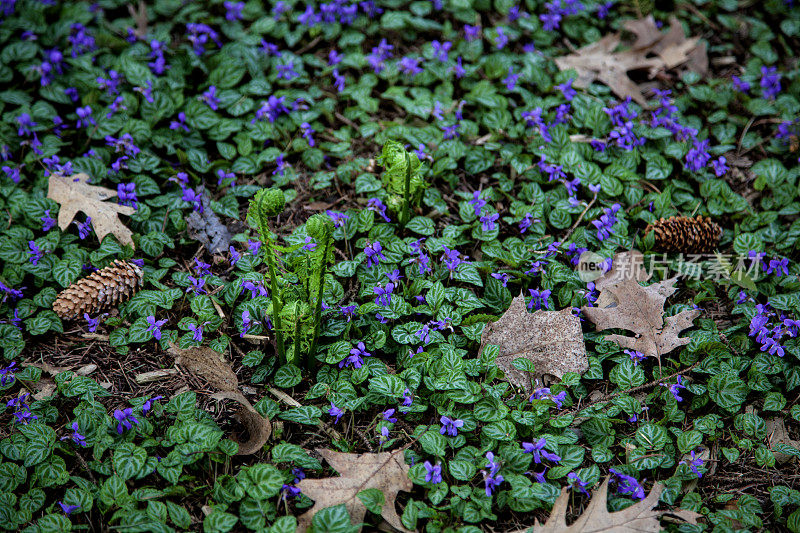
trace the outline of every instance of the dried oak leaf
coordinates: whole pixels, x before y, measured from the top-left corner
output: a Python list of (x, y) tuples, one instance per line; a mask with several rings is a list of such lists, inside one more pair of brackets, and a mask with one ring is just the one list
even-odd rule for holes
[(616, 343), (625, 348), (638, 351), (648, 356), (660, 358), (660, 356), (690, 342), (690, 339), (679, 337), (680, 332), (692, 326), (694, 319), (701, 313), (697, 310), (685, 310), (675, 315), (664, 318), (664, 305), (667, 298), (676, 291), (674, 284), (678, 278), (672, 278), (644, 287), (632, 279), (627, 279), (617, 284), (606, 287), (597, 299), (595, 307), (583, 307), (582, 310), (588, 319), (594, 323), (598, 331), (611, 328), (624, 329), (635, 333), (634, 338), (617, 334), (607, 335), (605, 339)]
[(531, 314), (526, 307), (524, 298), (521, 294), (514, 298), (507, 311), (496, 321), (486, 325), (481, 336), (481, 351), (486, 344), (493, 344), (500, 348), (495, 364), (504, 372), (508, 382), (518, 387), (523, 387), (528, 394), (532, 393), (531, 374), (515, 368), (512, 364), (515, 359), (526, 358), (534, 364), (536, 376), (550, 374), (560, 378), (567, 372), (576, 372), (581, 373), (589, 369), (579, 317), (573, 316), (569, 308), (558, 311), (547, 311), (539, 310)]
[(708, 67), (708, 60), (706, 46), (696, 38), (687, 39), (680, 21), (674, 15), (670, 19), (670, 26), (666, 35), (657, 27), (652, 15), (645, 18), (624, 23), (623, 27), (636, 35), (637, 39), (633, 45), (633, 49), (647, 49), (651, 53), (658, 55), (665, 63), (665, 68), (670, 69), (685, 63), (687, 68), (703, 75), (707, 73)]
[(566, 513), (569, 501), (569, 491), (564, 487), (555, 502), (551, 513), (545, 524), (541, 524), (536, 520), (533, 527), (513, 531), (508, 533), (645, 533), (650, 532), (657, 533), (663, 530), (658, 520), (665, 514), (674, 515), (686, 522), (696, 524), (701, 515), (687, 510), (655, 510), (664, 486), (659, 483), (654, 486), (646, 498), (623, 510), (609, 513), (607, 509), (607, 501), (609, 478), (607, 478), (593, 495), (588, 506), (573, 524), (566, 526)]
[(410, 492), (414, 486), (408, 476), (410, 468), (404, 461), (404, 448), (391, 452), (355, 454), (343, 453), (325, 449), (316, 450), (341, 476), (321, 479), (304, 479), (297, 484), (303, 494), (314, 500), (314, 507), (299, 517), (298, 533), (306, 532), (316, 511), (332, 506), (344, 504), (354, 524), (362, 523), (367, 509), (357, 494), (366, 489), (379, 489), (383, 494), (385, 499), (380, 513), (390, 525), (399, 530), (410, 533), (403, 525), (395, 510), (395, 501), (400, 490)]
[(613, 261), (612, 268), (595, 281), (595, 289), (602, 291), (605, 287), (619, 283), (627, 279), (632, 279), (639, 282), (649, 281), (651, 275), (644, 269), (644, 257), (642, 253), (636, 250), (631, 250), (618, 253), (614, 256)]
[(249, 434), (248, 441), (239, 442), (238, 455), (249, 455), (259, 451), (270, 437), (272, 429), (271, 422), (256, 411), (250, 402), (238, 389), (238, 379), (229, 364), (223, 361), (220, 354), (207, 347), (181, 349), (174, 343), (170, 345), (169, 351), (175, 358), (175, 362), (193, 374), (203, 379), (221, 392), (211, 395), (216, 400), (229, 399), (236, 401), (241, 406), (236, 415)]
[[(686, 39), (680, 25), (676, 20), (667, 33), (661, 33), (652, 22), (652, 27), (647, 19), (630, 22), (627, 28), (637, 34), (637, 40), (632, 48), (618, 52), (614, 52), (621, 43), (621, 35), (617, 33), (607, 35), (596, 42), (581, 48), (569, 55), (555, 59), (560, 70), (575, 69), (579, 76), (574, 82), (574, 86), (585, 88), (596, 80), (604, 83), (621, 99), (629, 97), (643, 107), (647, 107), (647, 102), (641, 90), (628, 76), (628, 72), (647, 69), (650, 79), (660, 70), (673, 68), (692, 59), (692, 67), (697, 69), (706, 55), (704, 46), (700, 44), (698, 38)], [(657, 33), (653, 32), (651, 28), (655, 28)]]
[(118, 218), (118, 214), (131, 215), (136, 211), (133, 207), (119, 205), (115, 203), (104, 201), (118, 195), (115, 190), (88, 184), (89, 176), (83, 172), (69, 177), (51, 173), (49, 180), (49, 188), (47, 197), (60, 204), (57, 222), (61, 231), (66, 230), (78, 211), (82, 211), (92, 219), (92, 225), (100, 242), (109, 233), (113, 234), (121, 244), (134, 246), (132, 238), (132, 231), (125, 226)]

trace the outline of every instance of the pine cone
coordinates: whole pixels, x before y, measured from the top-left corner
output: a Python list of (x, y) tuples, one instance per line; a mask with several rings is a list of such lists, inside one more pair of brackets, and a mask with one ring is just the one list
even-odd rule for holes
[(645, 228), (645, 237), (650, 231), (654, 231), (654, 247), (655, 251), (695, 254), (712, 252), (719, 242), (722, 232), (722, 228), (708, 217), (699, 216), (695, 218), (673, 216), (667, 219), (662, 218)]
[(143, 275), (141, 268), (130, 262), (115, 260), (114, 263), (72, 284), (59, 294), (53, 305), (53, 309), (60, 318), (67, 319), (76, 319), (87, 313), (91, 315), (97, 312), (114, 306), (129, 298), (141, 287)]

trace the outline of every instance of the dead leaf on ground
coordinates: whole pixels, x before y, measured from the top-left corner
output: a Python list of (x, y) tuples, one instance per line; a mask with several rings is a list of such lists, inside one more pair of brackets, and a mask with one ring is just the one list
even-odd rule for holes
[(222, 360), (222, 355), (208, 347), (201, 347), (182, 349), (173, 344), (170, 347), (169, 352), (175, 356), (175, 362), (192, 373), (202, 378), (214, 388), (221, 391), (238, 391), (238, 378), (228, 363)]
[(259, 451), (270, 437), (272, 430), (271, 422), (255, 410), (250, 402), (238, 389), (238, 379), (229, 364), (223, 361), (221, 354), (207, 347), (181, 349), (175, 344), (170, 344), (169, 352), (175, 357), (176, 364), (180, 365), (195, 375), (203, 379), (220, 392), (211, 396), (217, 400), (228, 399), (238, 402), (241, 407), (236, 415), (249, 434), (249, 440), (239, 443), (238, 455), (249, 455)]
[(209, 196), (203, 191), (201, 191), (202, 212), (193, 211), (189, 214), (186, 219), (189, 236), (194, 239), (202, 243), (207, 250), (212, 254), (226, 253), (231, 243), (232, 236), (228, 228), (213, 211)]
[[(778, 464), (784, 464), (800, 454), (800, 442), (791, 438), (785, 426), (784, 418), (780, 416), (776, 416), (769, 419), (765, 420), (766, 429), (768, 437), (768, 444), (773, 453)], [(781, 451), (779, 445), (787, 446), (799, 450), (797, 454), (792, 454)]]
[(615, 51), (621, 44), (621, 33), (608, 34), (596, 42), (581, 48), (569, 55), (555, 59), (560, 70), (575, 69), (579, 76), (574, 82), (575, 87), (587, 88), (593, 81), (599, 81), (607, 85), (621, 99), (629, 97), (644, 108), (648, 105), (641, 89), (630, 79), (628, 72), (638, 70), (647, 70), (651, 79), (660, 71), (674, 68), (684, 63), (694, 70), (704, 73), (708, 65), (705, 47), (697, 37), (687, 39), (677, 19), (673, 20), (669, 32), (664, 33), (655, 27), (655, 21), (650, 18), (627, 22), (626, 28), (633, 32), (637, 38), (632, 48), (621, 51)]
[(137, 25), (134, 33), (138, 38), (143, 39), (147, 36), (148, 30), (148, 21), (146, 9), (146, 5), (143, 0), (139, 0), (137, 9), (132, 4), (128, 4), (127, 8), (129, 13)]
[(362, 523), (367, 509), (358, 495), (361, 491), (372, 488), (380, 490), (385, 495), (381, 514), (386, 521), (398, 530), (410, 533), (403, 525), (395, 509), (395, 501), (400, 490), (410, 492), (414, 486), (408, 476), (410, 468), (404, 461), (404, 448), (390, 452), (355, 454), (343, 453), (325, 449), (317, 449), (318, 453), (339, 473), (338, 477), (319, 479), (304, 479), (297, 484), (303, 494), (314, 500), (314, 507), (299, 517), (298, 533), (306, 532), (316, 511), (327, 507), (344, 504), (354, 524)]
[(678, 347), (690, 343), (690, 338), (679, 337), (680, 332), (692, 326), (695, 318), (701, 314), (699, 310), (685, 310), (675, 315), (664, 318), (664, 307), (667, 297), (675, 292), (676, 277), (644, 287), (632, 279), (628, 279), (620, 283), (606, 287), (599, 296), (595, 307), (583, 307), (582, 310), (588, 319), (594, 323), (597, 331), (613, 328), (628, 330), (634, 333), (634, 337), (615, 334), (607, 335), (605, 339), (616, 343), (624, 348), (638, 351), (648, 356), (658, 358)]
[(34, 400), (38, 401), (47, 398), (51, 397), (56, 391), (57, 387), (53, 379), (49, 378), (42, 378), (34, 384), (34, 392), (32, 396)]
[(110, 233), (114, 235), (121, 244), (134, 246), (132, 238), (132, 232), (118, 218), (118, 214), (131, 215), (136, 212), (133, 207), (118, 205), (117, 203), (104, 201), (117, 196), (117, 191), (103, 187), (89, 185), (87, 181), (91, 178), (85, 172), (68, 177), (57, 174), (51, 174), (49, 181), (49, 188), (47, 197), (59, 203), (58, 223), (60, 230), (65, 231), (79, 210), (92, 218), (91, 224), (100, 242)]
[(659, 498), (663, 490), (663, 485), (659, 483), (653, 486), (646, 498), (623, 510), (609, 513), (607, 507), (609, 477), (602, 484), (592, 496), (590, 502), (584, 511), (573, 524), (566, 526), (566, 514), (571, 492), (565, 487), (555, 502), (551, 513), (545, 524), (540, 524), (537, 519), (532, 527), (513, 531), (508, 533), (630, 533), (659, 532), (663, 530), (658, 520), (665, 514), (676, 516), (691, 524), (696, 524), (701, 515), (687, 510), (654, 510), (659, 503)]
[(225, 391), (213, 394), (210, 396), (217, 400), (229, 399), (238, 402), (241, 406), (236, 415), (247, 431), (249, 435), (249, 439), (244, 442), (239, 442), (239, 447), (237, 455), (250, 455), (260, 450), (264, 445), (271, 435), (272, 429), (270, 421), (257, 412), (244, 395), (236, 391)]
[(588, 369), (588, 361), (579, 319), (572, 314), (569, 308), (558, 311), (547, 311), (539, 310), (531, 314), (526, 307), (524, 298), (521, 294), (513, 299), (510, 306), (500, 319), (485, 326), (481, 339), (481, 351), (486, 344), (496, 345), (500, 348), (496, 361), (497, 366), (505, 373), (507, 381), (513, 385), (524, 388), (527, 394), (532, 394), (531, 374), (515, 368), (512, 364), (514, 359), (525, 358), (533, 362), (535, 369), (535, 377), (550, 374), (560, 378), (567, 372), (575, 372), (582, 373)]
[(614, 256), (613, 261), (612, 268), (595, 281), (595, 288), (601, 292), (605, 287), (619, 283), (627, 279), (632, 279), (638, 282), (648, 281), (651, 276), (644, 268), (644, 257), (642, 253), (636, 250), (631, 250), (618, 253)]

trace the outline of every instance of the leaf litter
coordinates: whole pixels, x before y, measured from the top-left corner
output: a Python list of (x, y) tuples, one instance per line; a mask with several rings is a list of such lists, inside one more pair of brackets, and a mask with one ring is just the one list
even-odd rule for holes
[(391, 452), (355, 454), (338, 452), (327, 449), (316, 450), (339, 474), (339, 476), (319, 479), (303, 479), (297, 485), (305, 495), (314, 501), (314, 506), (300, 517), (297, 532), (304, 533), (308, 528), (315, 513), (323, 508), (344, 504), (354, 525), (363, 522), (367, 507), (359, 494), (368, 489), (376, 489), (382, 492), (384, 497), (380, 511), (384, 519), (397, 530), (410, 533), (403, 525), (395, 509), (395, 501), (399, 491), (411, 492), (413, 484), (408, 475), (410, 468), (406, 463), (404, 457), (405, 447)]
[(679, 336), (681, 331), (693, 326), (693, 320), (700, 315), (700, 310), (688, 309), (669, 317), (664, 318), (664, 306), (667, 298), (676, 291), (674, 285), (678, 277), (674, 277), (645, 287), (630, 277), (607, 287), (600, 293), (594, 307), (583, 307), (582, 311), (590, 321), (594, 323), (597, 331), (615, 328), (627, 330), (635, 333), (634, 337), (615, 334), (607, 335), (604, 339), (616, 343), (624, 348), (638, 351), (649, 357), (655, 357), (660, 361), (661, 356), (670, 352), (674, 349), (689, 343), (691, 339)]
[(481, 336), (481, 352), (486, 345), (491, 344), (500, 347), (495, 363), (505, 373), (507, 381), (513, 385), (524, 388), (526, 393), (532, 394), (531, 373), (521, 370), (514, 366), (514, 360), (521, 358), (529, 360), (534, 366), (534, 376), (539, 377), (548, 374), (560, 378), (567, 372), (576, 372), (581, 373), (589, 369), (579, 317), (573, 316), (569, 308), (558, 311), (549, 311), (539, 310), (531, 314), (526, 307), (524, 298), (521, 294), (514, 298), (508, 310), (496, 321), (486, 325)]
[(259, 451), (270, 437), (272, 430), (270, 421), (257, 412), (250, 402), (239, 390), (238, 379), (229, 364), (223, 361), (221, 354), (207, 347), (183, 349), (172, 343), (168, 351), (175, 357), (175, 362), (193, 374), (203, 379), (210, 385), (220, 391), (210, 396), (218, 400), (229, 399), (241, 404), (237, 416), (249, 434), (248, 441), (239, 442), (238, 455), (250, 455)]
[(575, 522), (568, 526), (566, 522), (566, 514), (570, 496), (569, 488), (562, 488), (560, 496), (556, 499), (549, 517), (544, 524), (540, 524), (537, 519), (532, 527), (516, 530), (508, 533), (640, 533), (649, 532), (656, 533), (662, 531), (659, 519), (666, 514), (675, 516), (688, 523), (695, 524), (702, 515), (686, 510), (655, 510), (664, 487), (661, 483), (655, 484), (648, 495), (638, 502), (620, 511), (608, 513), (607, 505), (609, 478), (606, 478), (594, 494), (585, 510)]
[(105, 201), (117, 196), (117, 191), (103, 187), (89, 185), (90, 176), (84, 173), (79, 173), (68, 177), (54, 173), (49, 177), (49, 187), (47, 197), (59, 203), (60, 207), (57, 221), (60, 229), (65, 232), (79, 210), (91, 218), (92, 226), (100, 242), (110, 233), (115, 236), (121, 244), (135, 247), (132, 237), (132, 231), (119, 220), (118, 214), (131, 216), (136, 210), (132, 207)]
[(616, 51), (622, 43), (621, 33), (608, 34), (598, 41), (583, 47), (571, 54), (554, 59), (558, 67), (561, 71), (573, 69), (579, 74), (574, 83), (574, 87), (585, 88), (595, 81), (599, 81), (607, 85), (620, 99), (630, 98), (643, 107), (647, 107), (647, 102), (642, 90), (629, 76), (629, 71), (646, 70), (651, 79), (661, 72), (685, 64), (692, 70), (702, 74), (708, 69), (708, 63), (705, 45), (699, 41), (699, 37), (686, 38), (680, 24), (676, 18), (671, 19), (669, 32), (663, 32), (656, 27), (653, 17), (628, 22), (625, 27), (637, 36), (632, 48), (620, 51)]

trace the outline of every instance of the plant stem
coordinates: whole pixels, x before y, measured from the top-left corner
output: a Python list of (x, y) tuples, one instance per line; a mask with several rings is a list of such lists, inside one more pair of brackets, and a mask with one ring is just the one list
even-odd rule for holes
[(301, 346), (300, 334), (301, 324), (302, 318), (299, 316), (298, 311), (299, 303), (295, 301), (294, 315), (295, 321), (295, 328), (294, 351), (292, 364), (293, 363), (298, 360)]
[(273, 317), (275, 329), (277, 350), (278, 354), (279, 362), (282, 365), (286, 363), (286, 358), (280, 313), (281, 313), (280, 301), (278, 295), (277, 280), (274, 256), (274, 252), (271, 246), (271, 238), (265, 244), (271, 287), (271, 297), (273, 305)]
[(331, 236), (325, 244), (319, 267), (319, 285), (316, 304), (316, 308), (314, 313), (315, 327), (313, 340), (310, 351), (307, 357), (307, 367), (309, 371), (313, 370), (316, 349), (321, 327), (321, 320), (322, 322), (321, 311), (322, 301), (324, 289), (325, 276), (327, 268), (327, 260), (333, 240)]
[(406, 171), (404, 193), (404, 205), (403, 214), (402, 225), (405, 226), (409, 220), (410, 216), (410, 193), (411, 171), (410, 157), (407, 151), (404, 151), (405, 160), (406, 164)]

